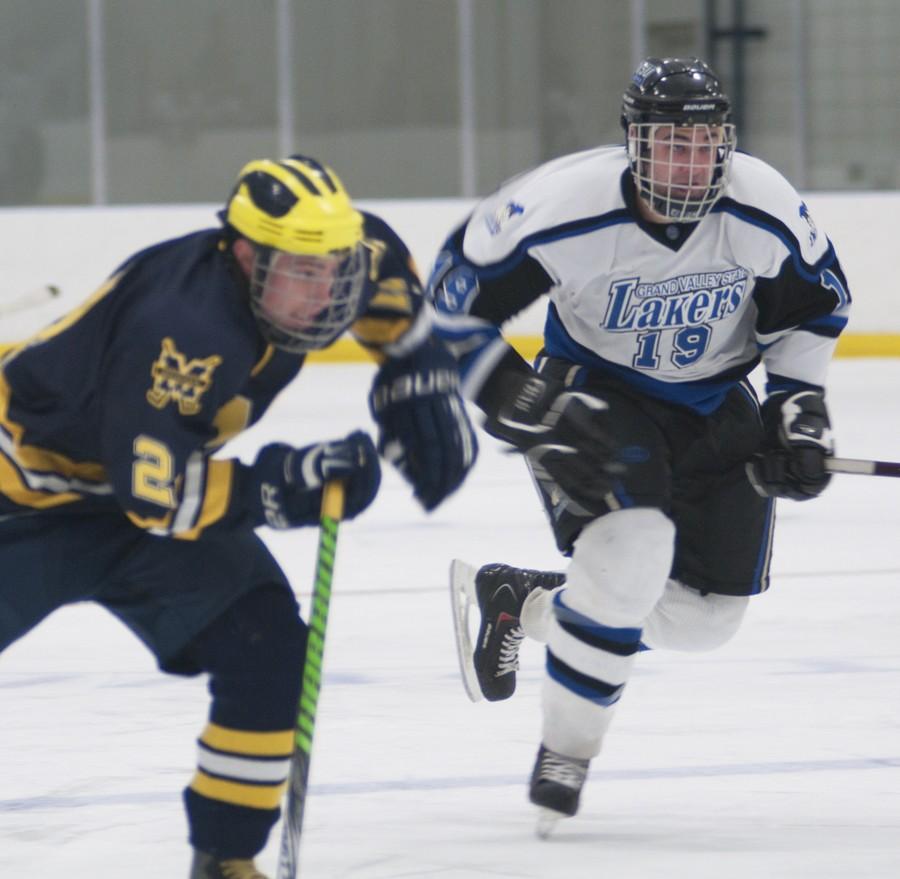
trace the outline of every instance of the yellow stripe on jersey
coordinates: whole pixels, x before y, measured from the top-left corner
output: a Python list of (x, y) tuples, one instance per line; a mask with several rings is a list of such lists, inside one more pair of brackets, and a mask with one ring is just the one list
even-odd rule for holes
[[(22, 444), (23, 426), (11, 420), (8, 414), (11, 390), (4, 376), (0, 372), (0, 423), (8, 432), (14, 443), (14, 460), (23, 470), (58, 476), (64, 480), (75, 479), (103, 487), (107, 479), (106, 471), (100, 463), (87, 461), (77, 462), (57, 452)], [(99, 301), (105, 297), (115, 288), (121, 276), (114, 276), (101, 286), (84, 303), (22, 342), (4, 347), (3, 356), (8, 363), (22, 351), (54, 337), (67, 329), (80, 319)], [(62, 490), (35, 491), (28, 487), (10, 462), (3, 463), (2, 491), (19, 504), (36, 508), (44, 508), (80, 500), (81, 493)]]
[[(185, 502), (183, 497), (178, 509), (169, 511), (160, 517), (142, 516), (132, 511), (126, 511), (127, 518), (139, 528), (185, 540), (197, 540), (204, 530), (218, 521), (226, 514), (231, 500), (234, 466), (234, 462), (227, 460), (209, 460), (207, 464), (205, 488), (199, 514), (192, 520), (193, 524), (173, 532), (179, 514), (184, 515), (182, 507)], [(179, 489), (182, 481), (180, 476), (177, 482)]]
[[(24, 427), (10, 419), (8, 414), (11, 390), (5, 376), (0, 371), (0, 428), (3, 432), (4, 451), (0, 455), (0, 491), (19, 505), (36, 509), (45, 509), (77, 501), (94, 489), (99, 494), (109, 494), (105, 469), (97, 462), (77, 462), (59, 453), (35, 446), (21, 444)], [(82, 486), (69, 484), (75, 480), (82, 482)]]
[[(100, 463), (87, 461), (77, 462), (57, 452), (33, 446), (23, 446), (17, 445), (15, 452), (15, 459), (24, 469), (55, 473), (69, 479), (78, 479), (103, 485), (107, 478), (105, 469)], [(22, 427), (13, 424), (3, 417), (3, 424), (12, 433), (17, 427), (20, 432)]]
[(22, 350), (53, 338), (66, 330), (79, 320), (95, 305), (109, 294), (118, 284), (123, 275), (119, 274), (114, 276), (109, 279), (81, 304), (55, 321), (13, 347)]
[(377, 318), (365, 317), (357, 320), (352, 326), (351, 330), (354, 336), (364, 345), (368, 347), (381, 347), (393, 343), (405, 333), (411, 325), (411, 320), (407, 318), (402, 319), (392, 318)]
[(259, 809), (277, 809), (287, 785), (287, 781), (272, 785), (264, 784), (252, 785), (213, 778), (199, 769), (190, 783), (190, 788), (202, 796), (234, 805)]
[(393, 309), (401, 314), (409, 315), (412, 311), (412, 301), (407, 282), (401, 278), (389, 278), (379, 282), (375, 295), (370, 302), (368, 307)]
[(174, 512), (170, 511), (161, 517), (143, 517), (131, 511), (126, 511), (127, 518), (136, 526), (142, 529), (150, 531), (155, 531), (168, 532), (172, 523)]
[(369, 352), (380, 363), (384, 359), (379, 349), (394, 343), (408, 331), (412, 323), (413, 302), (408, 283), (404, 278), (390, 277), (379, 282), (376, 291), (368, 306), (372, 310), (381, 310), (382, 314), (374, 315), (370, 314), (364, 315), (352, 324), (351, 333)]
[(230, 439), (244, 431), (250, 424), (252, 409), (252, 403), (248, 398), (241, 395), (237, 395), (223, 405), (217, 412), (213, 421), (213, 427), (217, 430), (217, 434), (205, 444), (205, 448), (217, 448), (223, 445)]
[(287, 730), (272, 732), (241, 731), (221, 726), (214, 723), (208, 723), (200, 738), (201, 743), (217, 750), (253, 756), (290, 756), (293, 749), (293, 730)]
[(251, 369), (250, 377), (254, 377), (260, 373), (272, 358), (275, 352), (275, 348), (271, 345), (267, 345), (266, 349), (258, 363)]
[(175, 533), (177, 539), (194, 540), (199, 537), (202, 531), (221, 519), (227, 511), (230, 503), (231, 497), (234, 468), (233, 462), (229, 460), (212, 460), (208, 462), (205, 492), (201, 511), (194, 527), (189, 530)]
[(0, 491), (18, 505), (38, 509), (46, 509), (81, 500), (83, 496), (74, 492), (68, 492), (50, 493), (29, 488), (23, 481), (18, 470), (4, 454), (0, 453)]

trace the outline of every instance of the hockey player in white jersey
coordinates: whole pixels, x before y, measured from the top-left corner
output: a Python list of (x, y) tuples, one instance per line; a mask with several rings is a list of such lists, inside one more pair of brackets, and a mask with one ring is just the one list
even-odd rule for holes
[[(430, 281), (442, 333), (459, 357), (466, 394), (486, 413), (485, 429), (525, 454), (560, 549), (570, 560), (564, 573), (537, 572), (496, 564), (476, 570), (456, 564), (454, 587), (477, 603), (481, 623), (473, 655), (462, 657), (485, 699), (504, 699), (513, 693), (519, 643), (525, 634), (547, 643), (542, 738), (531, 781), (530, 799), (541, 808), (539, 831), (576, 812), (590, 759), (597, 755), (640, 648), (712, 650), (737, 631), (750, 596), (767, 589), (775, 498), (813, 499), (829, 484), (826, 460), (833, 448), (824, 388), (826, 368), (849, 308), (848, 286), (830, 241), (816, 226), (800, 196), (775, 169), (748, 154), (737, 153), (729, 101), (715, 73), (700, 59), (647, 59), (639, 66), (624, 94), (622, 116), (627, 146), (602, 147), (556, 159), (513, 180), (482, 202), (445, 243)], [(549, 297), (543, 347), (532, 369), (502, 338), (499, 325), (544, 294)], [(766, 397), (761, 406), (746, 376), (762, 361), (767, 373)]]

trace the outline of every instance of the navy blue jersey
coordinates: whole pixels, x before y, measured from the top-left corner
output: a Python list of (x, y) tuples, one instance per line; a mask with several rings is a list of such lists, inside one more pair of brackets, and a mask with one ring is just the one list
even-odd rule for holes
[[(8, 349), (0, 365), (0, 517), (42, 511), (75, 513), (98, 509), (121, 509), (134, 524), (158, 534), (195, 540), (205, 529), (253, 527), (242, 499), (247, 468), (238, 461), (210, 457), (223, 443), (260, 419), (275, 397), (300, 371), (304, 356), (279, 351), (263, 341), (248, 305), (247, 283), (231, 257), (222, 229), (208, 229), (153, 246), (131, 257), (81, 306), (27, 340)], [(369, 276), (364, 294), (364, 310), (351, 332), (378, 359), (405, 354), (431, 330), (421, 288), (409, 251), (385, 222), (364, 213)]]

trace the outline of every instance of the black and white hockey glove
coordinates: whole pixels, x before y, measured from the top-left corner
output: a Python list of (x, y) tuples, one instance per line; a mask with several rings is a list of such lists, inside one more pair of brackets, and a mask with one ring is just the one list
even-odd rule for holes
[(560, 490), (588, 513), (595, 514), (605, 510), (605, 503), (616, 477), (624, 472), (624, 466), (615, 460), (613, 443), (603, 424), (607, 416), (608, 405), (596, 396), (576, 391), (568, 391), (562, 383), (533, 374), (516, 375), (510, 388), (505, 390), (504, 401), (496, 413), (487, 417), (484, 428), (492, 435), (510, 443), (525, 455), (537, 480), (548, 485), (548, 491)]
[(377, 373), (369, 397), (370, 411), (379, 428), (378, 450), (386, 460), (390, 461), (413, 487), (415, 497), (427, 511), (434, 509), (460, 485), (476, 460), (478, 450), (476, 437), (459, 392), (459, 375), (456, 360), (438, 339), (430, 339), (406, 357), (388, 360)]
[(755, 490), (764, 497), (783, 497), (802, 501), (818, 496), (830, 482), (831, 475), (826, 469), (826, 459), (833, 455), (834, 450), (829, 418), (822, 391), (807, 390), (794, 393), (776, 393), (769, 397), (761, 407), (765, 436), (762, 449), (747, 464), (748, 477)]
[(319, 443), (298, 449), (282, 443), (268, 444), (261, 449), (251, 469), (254, 482), (253, 503), (258, 504), (255, 521), (279, 529), (318, 524), (324, 484), (338, 479), (344, 482), (344, 519), (352, 519), (366, 508), (376, 496), (381, 478), (379, 459), (372, 439), (364, 431), (356, 431), (342, 439)]

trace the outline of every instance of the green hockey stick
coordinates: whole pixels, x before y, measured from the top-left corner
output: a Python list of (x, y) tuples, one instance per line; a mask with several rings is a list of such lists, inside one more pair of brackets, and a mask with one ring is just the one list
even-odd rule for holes
[(313, 735), (321, 681), (323, 656), (339, 522), (343, 514), (344, 498), (344, 485), (340, 482), (330, 482), (325, 485), (322, 502), (315, 579), (306, 653), (303, 669), (302, 686), (295, 731), (295, 746), (291, 761), (279, 858), (276, 879), (293, 879), (297, 876), (298, 858), (309, 776)]

